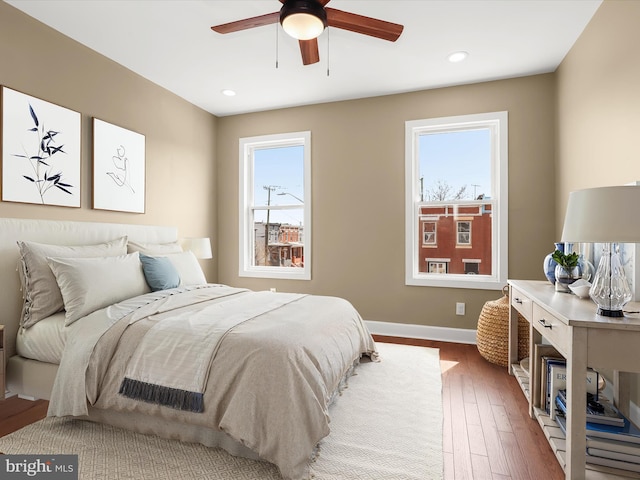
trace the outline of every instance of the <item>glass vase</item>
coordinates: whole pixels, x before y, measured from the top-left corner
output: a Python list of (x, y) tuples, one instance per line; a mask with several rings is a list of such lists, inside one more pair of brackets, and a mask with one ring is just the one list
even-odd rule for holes
[(556, 291), (563, 292), (570, 292), (569, 285), (573, 283), (578, 279), (582, 278), (582, 272), (579, 265), (568, 269), (558, 264), (555, 269), (555, 273), (556, 281), (555, 283)]

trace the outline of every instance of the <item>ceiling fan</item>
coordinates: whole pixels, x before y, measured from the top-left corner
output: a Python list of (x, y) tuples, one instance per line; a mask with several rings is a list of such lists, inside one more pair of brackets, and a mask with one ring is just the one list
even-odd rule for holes
[(404, 28), (402, 25), (327, 7), (330, 0), (278, 0), (283, 4), (280, 11), (214, 26), (210, 28), (219, 34), (225, 34), (276, 23), (280, 22), (286, 33), (299, 40), (303, 64), (307, 65), (319, 62), (319, 55), (317, 37), (329, 26), (338, 28), (394, 42), (398, 39)]

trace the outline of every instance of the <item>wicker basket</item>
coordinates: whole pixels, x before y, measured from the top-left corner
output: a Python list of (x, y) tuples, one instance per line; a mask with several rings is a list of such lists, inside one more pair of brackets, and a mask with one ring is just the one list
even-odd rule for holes
[[(508, 366), (509, 335), (509, 310), (510, 306), (507, 287), (502, 291), (506, 294), (501, 299), (485, 302), (479, 317), (477, 329), (477, 347), (481, 355), (490, 362), (502, 366)], [(529, 353), (529, 323), (518, 313), (518, 360), (527, 357)]]

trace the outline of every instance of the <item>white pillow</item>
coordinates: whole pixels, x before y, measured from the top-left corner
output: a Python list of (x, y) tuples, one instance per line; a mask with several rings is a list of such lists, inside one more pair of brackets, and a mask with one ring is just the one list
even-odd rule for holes
[(191, 251), (185, 251), (185, 252), (162, 255), (169, 259), (179, 274), (180, 280), (180, 286), (193, 285), (202, 285), (207, 283), (206, 278), (196, 257)]
[(129, 240), (127, 244), (127, 253), (138, 252), (150, 256), (162, 255), (170, 253), (178, 253), (183, 251), (183, 250), (180, 244), (176, 242), (159, 244), (157, 243), (142, 243)]
[(21, 321), (21, 326), (28, 328), (40, 320), (48, 317), (64, 308), (62, 297), (54, 276), (46, 261), (47, 257), (81, 258), (115, 256), (126, 254), (127, 237), (124, 236), (109, 242), (91, 245), (68, 246), (43, 244), (26, 241), (17, 241), (21, 256), (20, 264), (21, 279), (25, 301)]
[(139, 252), (131, 254), (113, 257), (89, 258), (47, 258), (48, 263), (55, 277), (61, 292), (66, 312), (65, 324), (69, 325), (79, 319), (97, 310), (126, 299), (141, 295), (150, 291), (145, 279), (139, 257)]

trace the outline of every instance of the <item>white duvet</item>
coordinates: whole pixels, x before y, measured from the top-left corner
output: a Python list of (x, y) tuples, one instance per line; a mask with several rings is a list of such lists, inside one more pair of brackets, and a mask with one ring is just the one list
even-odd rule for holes
[[(279, 308), (265, 307), (259, 315), (251, 315), (233, 326), (220, 337), (212, 362), (209, 366), (204, 391), (204, 412), (195, 413), (128, 398), (118, 392), (131, 358), (149, 330), (164, 318), (184, 318), (193, 307), (198, 313), (198, 321), (202, 323), (202, 312), (242, 311), (245, 305), (254, 306), (262, 301), (273, 303), (275, 293), (253, 292), (221, 285), (209, 285), (198, 288), (182, 288), (147, 294), (95, 312), (71, 325), (49, 407), (49, 416), (87, 415), (87, 404), (100, 409), (138, 412), (184, 422), (186, 429), (191, 425), (205, 426), (224, 432), (257, 453), (260, 457), (277, 465), (285, 478), (296, 479), (307, 478), (309, 462), (319, 441), (329, 434), (329, 403), (362, 355), (375, 355), (375, 344), (357, 312), (349, 302), (340, 298), (306, 295), (287, 302), (275, 302)], [(221, 316), (211, 314), (211, 321), (219, 321)]]

